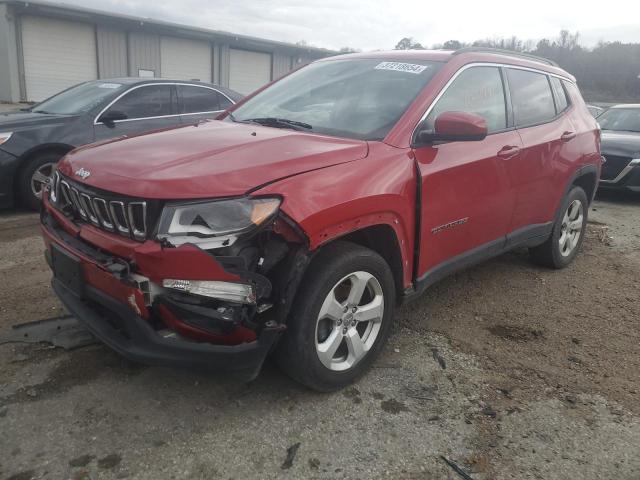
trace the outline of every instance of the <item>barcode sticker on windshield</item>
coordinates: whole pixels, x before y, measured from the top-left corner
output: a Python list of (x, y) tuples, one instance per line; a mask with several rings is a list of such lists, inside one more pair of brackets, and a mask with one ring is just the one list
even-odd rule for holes
[(112, 83), (103, 83), (97, 86), (100, 88), (109, 89), (116, 89), (122, 86), (120, 85), (122, 84)]
[(374, 68), (380, 70), (390, 70), (409, 73), (417, 74), (421, 73), (428, 68), (428, 66), (416, 64), (412, 64), (396, 62), (381, 62)]

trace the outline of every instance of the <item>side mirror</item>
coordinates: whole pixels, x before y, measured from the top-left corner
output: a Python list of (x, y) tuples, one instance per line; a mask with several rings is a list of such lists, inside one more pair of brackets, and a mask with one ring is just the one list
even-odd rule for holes
[(488, 132), (486, 120), (478, 115), (470, 113), (449, 111), (442, 113), (436, 117), (433, 129), (424, 129), (419, 131), (417, 137), (418, 141), (422, 144), (431, 143), (437, 141), (478, 141), (482, 140), (486, 137)]
[(114, 126), (114, 122), (120, 120), (124, 120), (128, 118), (126, 114), (123, 112), (115, 110), (109, 110), (102, 115), (98, 120), (99, 123), (102, 123), (111, 128)]

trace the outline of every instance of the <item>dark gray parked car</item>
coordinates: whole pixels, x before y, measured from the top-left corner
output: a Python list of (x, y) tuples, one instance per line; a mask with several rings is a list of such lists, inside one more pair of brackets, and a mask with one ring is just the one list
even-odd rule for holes
[(600, 182), (600, 187), (615, 187), (640, 192), (640, 104), (621, 104), (610, 108), (599, 116), (597, 120), (602, 130), (601, 152), (606, 161), (603, 165)]
[(122, 78), (86, 82), (70, 88), (28, 109), (0, 115), (0, 208), (20, 203), (24, 206), (34, 209), (38, 208), (41, 191), (57, 161), (75, 147), (105, 139), (189, 123), (206, 118), (213, 118), (239, 100), (243, 96), (226, 88), (198, 82), (132, 78)]

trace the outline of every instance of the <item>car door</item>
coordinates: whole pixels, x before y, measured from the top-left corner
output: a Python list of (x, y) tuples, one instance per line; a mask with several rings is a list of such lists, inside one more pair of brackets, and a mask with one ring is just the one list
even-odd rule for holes
[[(511, 243), (518, 243), (534, 237), (545, 237), (548, 233), (559, 198), (565, 187), (560, 184), (567, 174), (576, 155), (571, 153), (574, 145), (575, 130), (568, 115), (565, 114), (568, 104), (565, 92), (559, 80), (542, 72), (513, 68), (506, 68), (508, 83), (514, 114), (514, 119), (523, 144), (523, 149), (520, 155), (505, 162), (509, 184), (515, 198), (514, 209), (509, 229)], [(556, 95), (553, 90), (552, 77), (558, 82)]]
[(501, 251), (511, 216), (513, 205), (513, 197), (506, 180), (504, 160), (519, 155), (521, 144), (517, 131), (512, 127), (502, 72), (499, 67), (478, 65), (465, 68), (448, 84), (428, 112), (422, 125), (432, 129), (436, 116), (446, 111), (464, 111), (482, 116), (487, 121), (488, 135), (483, 141), (462, 141), (425, 145), (414, 150), (420, 175), (420, 214), (421, 220), (418, 277), (437, 279), (450, 271)]
[(213, 88), (202, 85), (197, 85), (179, 84), (177, 86), (179, 110), (183, 124), (184, 123), (194, 122), (203, 119), (210, 119), (214, 118), (234, 103), (225, 95)]
[[(181, 121), (177, 108), (175, 85), (158, 82), (157, 84), (148, 84), (134, 87), (120, 96), (97, 117), (94, 123), (95, 139), (99, 140), (124, 135), (129, 135), (141, 133), (161, 128), (179, 125)], [(117, 119), (105, 121), (110, 116)]]

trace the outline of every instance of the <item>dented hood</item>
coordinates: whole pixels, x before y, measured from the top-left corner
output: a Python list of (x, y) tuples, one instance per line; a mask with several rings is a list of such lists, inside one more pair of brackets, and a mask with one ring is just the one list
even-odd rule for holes
[[(368, 147), (365, 141), (341, 139), (285, 129), (270, 128), (257, 125), (211, 121), (129, 138), (121, 138), (80, 148), (67, 155), (59, 166), (60, 172), (78, 182), (97, 188), (130, 196), (163, 199), (180, 199), (218, 197), (241, 195), (262, 185), (297, 174), (363, 158), (367, 155)], [(84, 174), (84, 179), (75, 172)]]

